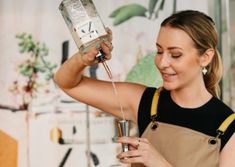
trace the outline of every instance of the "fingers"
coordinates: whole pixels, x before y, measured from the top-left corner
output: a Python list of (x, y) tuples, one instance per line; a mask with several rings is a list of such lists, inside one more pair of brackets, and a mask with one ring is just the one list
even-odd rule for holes
[(120, 159), (120, 163), (121, 162), (125, 164), (141, 163), (143, 164), (144, 162), (142, 157), (132, 157), (128, 158), (124, 158)]
[(118, 139), (117, 142), (121, 143), (125, 143), (130, 145), (136, 148), (137, 149), (139, 149), (141, 145), (141, 149), (142, 148), (146, 147), (144, 146), (150, 142), (148, 140), (144, 138), (130, 137), (122, 137)]
[(121, 159), (125, 159), (133, 157), (140, 157), (141, 155), (140, 151), (136, 150), (132, 150), (132, 151), (123, 152), (118, 155), (117, 154), (117, 158)]
[(95, 43), (95, 44), (90, 46), (86, 48), (81, 51), (80, 50), (81, 58), (81, 59), (84, 65), (92, 65), (98, 63), (99, 63), (99, 61), (96, 57), (101, 51), (104, 56), (105, 56), (105, 60), (107, 60), (111, 59), (111, 52), (113, 48), (112, 44), (108, 41), (106, 40), (102, 40), (102, 43), (100, 40)]
[(121, 137), (119, 138), (118, 138), (117, 142), (121, 143), (125, 143), (130, 145), (136, 148), (137, 148), (138, 142), (137, 138), (135, 137)]
[(143, 155), (143, 151), (137, 150), (131, 150), (133, 151), (123, 152), (118, 155), (117, 156), (118, 159), (120, 159), (120, 162), (127, 164), (138, 163), (144, 163), (145, 160), (145, 156)]
[(108, 39), (110, 43), (111, 42), (113, 38), (112, 36), (112, 32), (110, 28), (107, 27), (105, 28), (108, 35)]
[(137, 148), (133, 150), (129, 149), (129, 151), (123, 152), (121, 152), (118, 156), (117, 154), (117, 158), (119, 158), (122, 163), (128, 164), (137, 163), (141, 163), (145, 166), (161, 166), (161, 165), (166, 163), (165, 159), (164, 158), (156, 149), (146, 138), (128, 137), (122, 137), (117, 140), (117, 141), (121, 143), (125, 143), (135, 147)]
[(105, 41), (101, 43), (102, 51), (104, 47), (105, 48), (107, 49), (107, 51), (111, 52), (113, 50), (113, 46), (111, 42), (107, 41)]
[(101, 45), (101, 49), (102, 51), (105, 55), (105, 59), (107, 60), (111, 59), (111, 52), (113, 48), (112, 44), (110, 42), (106, 41), (107, 42), (102, 42)]
[(100, 45), (98, 46), (91, 46), (86, 48), (81, 51), (78, 52), (80, 53), (79, 56), (81, 56), (81, 60), (84, 65), (88, 66), (98, 63), (97, 59), (96, 61), (96, 56), (99, 52), (98, 48), (100, 47)]
[(131, 150), (135, 150), (138, 149), (136, 146), (128, 145), (128, 149), (131, 151)]
[[(145, 164), (148, 160), (149, 156), (149, 142), (146, 138), (128, 137), (122, 137), (117, 140), (117, 141), (121, 143), (124, 143), (129, 144), (129, 151), (125, 152), (121, 152), (118, 156), (117, 154), (117, 158), (119, 158), (122, 163), (128, 164), (137, 163), (141, 163)], [(134, 147), (136, 149), (133, 149)], [(132, 149), (130, 149), (131, 147)]]

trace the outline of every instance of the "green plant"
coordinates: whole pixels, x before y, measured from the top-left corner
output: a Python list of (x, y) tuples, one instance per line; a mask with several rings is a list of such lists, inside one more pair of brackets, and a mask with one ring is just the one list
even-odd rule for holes
[[(109, 17), (113, 18), (114, 19), (113, 23), (115, 27), (116, 26), (134, 17), (138, 16), (153, 20), (157, 18), (160, 10), (163, 10), (165, 2), (165, 0), (149, 0), (148, 7), (147, 9), (146, 7), (136, 3), (124, 5), (119, 7), (112, 12)], [(173, 12), (177, 11), (176, 10), (176, 0), (174, 0), (173, 7)]]
[(21, 107), (22, 108), (27, 108), (28, 104), (33, 97), (35, 97), (35, 92), (37, 92), (38, 88), (43, 85), (41, 79), (39, 82), (39, 74), (43, 74), (44, 78), (45, 81), (48, 82), (52, 79), (53, 75), (53, 70), (58, 66), (44, 59), (48, 56), (49, 50), (45, 43), (38, 42), (33, 39), (31, 34), (24, 33), (20, 33), (15, 36), (18, 40), (18, 44), (19, 50), (22, 56), (27, 56), (27, 59), (23, 60), (20, 64), (17, 65), (17, 71), (26, 79), (26, 83), (21, 86), (17, 80), (13, 82), (13, 84), (10, 89), (13, 93), (19, 92), (22, 94), (23, 98), (23, 103)]
[(53, 71), (57, 66), (57, 65), (45, 60), (45, 57), (48, 56), (49, 51), (45, 43), (35, 42), (32, 37), (32, 35), (25, 33), (19, 33), (21, 34), (17, 34), (16, 37), (19, 41), (18, 45), (19, 47), (20, 53), (29, 53), (31, 57), (19, 66), (20, 72), (23, 76), (31, 78), (33, 78), (33, 76), (40, 72), (45, 74), (45, 78), (46, 80), (50, 80), (53, 76), (52, 70)]
[(150, 53), (141, 59), (128, 73), (126, 79), (127, 82), (130, 82), (142, 84), (148, 86), (154, 87), (157, 86), (162, 85), (162, 82), (161, 75), (157, 69), (154, 63), (154, 58), (156, 54), (155, 50), (154, 52)]

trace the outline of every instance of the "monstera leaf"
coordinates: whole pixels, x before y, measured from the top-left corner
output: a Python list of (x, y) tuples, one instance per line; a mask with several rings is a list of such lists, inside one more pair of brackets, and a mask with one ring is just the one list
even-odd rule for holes
[(152, 52), (140, 60), (130, 71), (127, 75), (126, 81), (128, 82), (132, 82), (141, 84), (152, 87), (158, 87), (161, 85), (162, 81), (161, 76), (154, 63), (154, 57), (156, 54), (156, 52)]

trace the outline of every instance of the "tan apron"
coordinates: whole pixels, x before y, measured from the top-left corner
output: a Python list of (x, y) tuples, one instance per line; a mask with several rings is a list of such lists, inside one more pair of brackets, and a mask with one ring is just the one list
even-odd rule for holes
[[(153, 97), (151, 109), (151, 114), (152, 122), (148, 126), (141, 137), (146, 138), (153, 144), (158, 152), (174, 167), (219, 167), (219, 160), (220, 148), (221, 142), (220, 137), (225, 131), (229, 125), (235, 118), (235, 114), (231, 114), (221, 125), (218, 129), (216, 137), (207, 135), (203, 133), (187, 128), (175, 125), (160, 122), (156, 122), (155, 119), (157, 115), (157, 106), (160, 92), (159, 88), (155, 93)], [(132, 164), (131, 167), (144, 167), (144, 165), (140, 164)]]

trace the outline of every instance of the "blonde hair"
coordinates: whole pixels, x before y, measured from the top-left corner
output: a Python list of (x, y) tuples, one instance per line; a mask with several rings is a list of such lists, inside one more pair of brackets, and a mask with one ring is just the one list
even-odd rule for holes
[(220, 93), (220, 91), (219, 82), (222, 76), (222, 64), (220, 55), (217, 49), (218, 37), (216, 30), (214, 21), (208, 16), (202, 12), (190, 10), (185, 10), (187, 11), (181, 11), (176, 13), (172, 15), (166, 19), (161, 23), (161, 26), (169, 26), (174, 28), (178, 28), (184, 31), (191, 37), (194, 42), (195, 46), (198, 50), (200, 55), (203, 55), (207, 49), (213, 48), (215, 51), (215, 53), (210, 63), (208, 64), (207, 69), (208, 71), (206, 75), (204, 75), (204, 79), (205, 85), (208, 91), (214, 96), (219, 97)]

